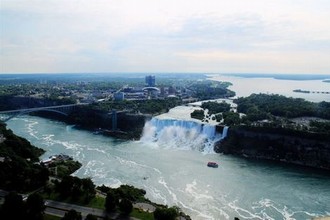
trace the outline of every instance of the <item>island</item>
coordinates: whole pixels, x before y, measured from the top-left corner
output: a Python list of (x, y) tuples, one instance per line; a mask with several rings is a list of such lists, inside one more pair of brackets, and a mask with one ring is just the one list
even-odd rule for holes
[(293, 92), (302, 93), (308, 93), (306, 94), (313, 93), (319, 93), (326, 94), (330, 94), (330, 92), (328, 91), (312, 91), (299, 89), (295, 89), (294, 91), (293, 89)]

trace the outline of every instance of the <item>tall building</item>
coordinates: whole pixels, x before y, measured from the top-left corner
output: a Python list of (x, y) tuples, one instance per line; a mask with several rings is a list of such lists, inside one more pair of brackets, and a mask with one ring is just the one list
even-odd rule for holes
[(145, 77), (145, 82), (148, 87), (155, 87), (155, 76), (150, 75)]

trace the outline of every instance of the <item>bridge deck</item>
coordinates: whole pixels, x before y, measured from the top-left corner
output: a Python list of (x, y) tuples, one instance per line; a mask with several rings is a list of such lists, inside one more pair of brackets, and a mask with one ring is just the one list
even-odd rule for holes
[(71, 107), (83, 105), (88, 105), (88, 103), (80, 103), (78, 104), (74, 104), (62, 105), (56, 106), (40, 107), (34, 108), (18, 109), (14, 110), (0, 111), (0, 114), (17, 113), (19, 112), (30, 111), (36, 111), (46, 109), (53, 109), (60, 108)]
[(0, 117), (0, 121), (3, 122), (5, 122), (13, 118), (23, 114), (26, 114), (37, 111), (50, 111), (55, 112), (68, 116), (68, 114), (67, 112), (69, 108), (73, 108), (76, 106), (84, 105), (88, 105), (88, 103), (81, 103), (77, 104), (72, 104), (64, 105), (52, 106), (42, 107), (32, 108), (18, 109), (14, 110), (0, 111), (0, 114), (5, 115), (9, 115), (9, 117)]

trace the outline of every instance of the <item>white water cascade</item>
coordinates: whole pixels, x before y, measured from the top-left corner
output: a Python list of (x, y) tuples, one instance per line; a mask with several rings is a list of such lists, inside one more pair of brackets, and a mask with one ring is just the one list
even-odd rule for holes
[(230, 127), (226, 126), (223, 128), (222, 139), (226, 138), (228, 133), (228, 128)]
[(228, 127), (225, 127), (223, 131), (223, 135), (216, 132), (216, 125), (205, 124), (199, 123), (195, 121), (191, 121), (171, 119), (165, 119), (153, 118), (145, 124), (141, 141), (144, 142), (153, 142), (158, 147), (175, 149), (184, 150), (196, 150), (200, 151), (204, 153), (213, 153), (214, 151), (213, 147), (215, 142), (227, 136)]

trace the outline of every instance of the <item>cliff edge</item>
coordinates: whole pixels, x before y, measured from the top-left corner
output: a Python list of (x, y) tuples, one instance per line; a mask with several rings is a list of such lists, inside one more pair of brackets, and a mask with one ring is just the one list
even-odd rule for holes
[(218, 153), (230, 154), (242, 156), (250, 158), (263, 159), (278, 161), (306, 166), (330, 170), (330, 137), (324, 134), (298, 131), (292, 131), (284, 129), (276, 129), (241, 126), (236, 127), (229, 128), (228, 137), (215, 145), (215, 151)]

